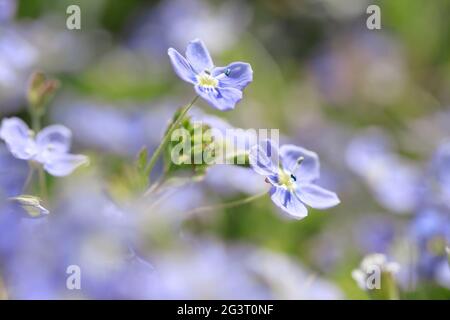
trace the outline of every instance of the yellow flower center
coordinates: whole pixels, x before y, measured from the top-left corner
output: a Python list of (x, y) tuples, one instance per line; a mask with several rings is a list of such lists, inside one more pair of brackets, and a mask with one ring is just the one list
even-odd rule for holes
[(198, 75), (197, 76), (197, 80), (199, 85), (205, 88), (216, 88), (218, 84), (219, 81), (208, 73), (204, 72)]
[(296, 180), (294, 176), (288, 172), (287, 172), (280, 168), (278, 176), (278, 180), (279, 184), (289, 190), (293, 190), (295, 187), (295, 182)]

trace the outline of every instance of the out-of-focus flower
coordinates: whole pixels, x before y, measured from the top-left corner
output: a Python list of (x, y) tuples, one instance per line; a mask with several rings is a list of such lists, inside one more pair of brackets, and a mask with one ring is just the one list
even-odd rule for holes
[(65, 176), (71, 174), (78, 166), (88, 163), (88, 158), (83, 155), (68, 154), (71, 142), (71, 131), (62, 125), (52, 125), (45, 128), (38, 133), (34, 139), (34, 134), (22, 120), (14, 117), (15, 118), (7, 118), (3, 119), (0, 129), (0, 138), (5, 141), (10, 152), (18, 159), (32, 161), (40, 163), (47, 172), (55, 176)]
[(277, 149), (270, 140), (266, 141), (253, 147), (250, 151), (249, 157), (250, 163), (254, 170), (261, 175), (265, 176), (267, 181), (272, 185), (270, 192), (272, 201), (292, 217), (298, 219), (304, 218), (307, 214), (306, 205), (316, 209), (325, 209), (338, 205), (340, 201), (335, 193), (317, 186), (314, 182), (319, 176), (320, 167), (318, 156), (314, 152), (292, 145), (283, 145), (280, 149), (279, 156)]
[(0, 23), (9, 21), (14, 15), (16, 11), (17, 5), (16, 0), (0, 0)]
[(355, 242), (364, 254), (367, 254), (371, 252), (387, 253), (391, 244), (393, 243), (395, 236), (395, 227), (392, 220), (376, 216), (367, 216), (356, 222), (355, 233)]
[(260, 176), (252, 170), (248, 168), (245, 168), (233, 165), (217, 165), (208, 169), (208, 172), (205, 178), (205, 181), (207, 185), (211, 186), (220, 193), (228, 195), (238, 192), (242, 192), (248, 194), (257, 194), (264, 191), (266, 188), (261, 182)]
[(156, 257), (154, 265), (158, 279), (148, 290), (153, 293), (153, 298), (162, 299), (247, 299), (266, 299), (270, 297), (269, 293), (258, 282), (246, 269), (242, 262), (249, 251), (240, 252), (239, 248), (228, 248), (215, 242), (205, 241), (200, 241), (190, 248), (183, 247), (182, 251), (163, 252)]
[(19, 206), (25, 210), (28, 215), (32, 218), (36, 218), (44, 216), (49, 214), (49, 211), (41, 205), (41, 201), (38, 197), (29, 195), (22, 195), (10, 198), (10, 200), (18, 204)]
[(411, 225), (411, 234), (417, 245), (418, 249), (418, 254), (417, 271), (419, 276), (423, 279), (434, 279), (444, 286), (450, 288), (450, 279), (443, 276), (445, 274), (443, 266), (447, 266), (447, 272), (450, 272), (447, 260), (446, 247), (450, 242), (450, 216), (448, 212), (435, 208), (428, 208), (418, 213)]
[[(359, 268), (352, 271), (352, 277), (362, 290), (367, 290), (372, 293), (379, 293), (375, 297), (381, 297), (389, 299), (398, 299), (397, 285), (396, 284), (395, 275), (400, 270), (400, 266), (397, 262), (389, 262), (385, 254), (375, 253), (374, 254), (370, 254), (364, 257)], [(379, 289), (379, 292), (375, 291)]]
[(169, 48), (168, 53), (172, 64), (176, 73), (181, 79), (194, 85), (196, 92), (210, 104), (214, 107), (222, 111), (234, 109), (236, 103), (242, 99), (242, 91), (253, 80), (253, 72), (251, 67), (248, 63), (238, 62), (234, 62), (225, 67), (215, 67), (208, 51), (202, 40), (195, 39), (189, 43), (186, 50), (186, 59), (173, 48)]
[(8, 197), (12, 197), (18, 195), (22, 193), (24, 184), (26, 180), (28, 169), (27, 163), (21, 161), (17, 161), (11, 154), (4, 145), (0, 145), (0, 196)]
[(437, 194), (440, 202), (445, 203), (450, 209), (450, 143), (448, 142), (441, 145), (436, 152), (433, 158), (432, 163), (432, 169), (438, 183), (438, 190), (432, 190), (433, 194)]
[[(24, 106), (24, 93), (26, 89), (27, 80), (32, 72), (36, 70), (44, 70), (48, 73), (54, 74), (60, 72), (65, 72), (69, 73), (79, 71), (94, 57), (93, 52), (105, 42), (97, 34), (88, 32), (76, 35), (65, 28), (60, 28), (62, 21), (57, 17), (43, 16), (39, 19), (23, 19), (0, 27), (0, 99), (2, 111), (14, 111)], [(0, 7), (0, 16), (4, 13)]]
[(312, 75), (323, 98), (329, 103), (341, 106), (347, 105), (362, 104), (371, 106), (375, 105), (385, 105), (391, 103), (404, 94), (408, 79), (408, 74), (401, 49), (396, 41), (385, 34), (361, 33), (355, 32), (340, 38), (334, 43), (326, 44), (321, 52), (314, 56), (311, 66)]
[(326, 280), (319, 277), (305, 268), (298, 262), (284, 255), (266, 250), (256, 250), (255, 252), (251, 252), (245, 262), (250, 271), (256, 275), (267, 286), (272, 298), (277, 299), (307, 299), (318, 300), (339, 299), (343, 299), (343, 294), (336, 285)]
[(396, 213), (407, 213), (415, 209), (420, 200), (420, 188), (421, 184), (419, 172), (416, 167), (401, 159), (391, 151), (391, 147), (387, 138), (383, 135), (374, 131), (354, 138), (350, 143), (347, 149), (346, 157), (348, 167), (354, 172), (363, 178), (379, 203), (388, 209)]
[[(161, 54), (169, 45), (182, 46), (193, 38), (200, 38), (204, 40), (212, 53), (219, 53), (229, 49), (236, 43), (244, 32), (251, 19), (250, 7), (241, 2), (230, 1), (218, 4), (202, 0), (169, 0), (161, 2), (155, 7), (136, 19), (137, 25), (131, 33), (130, 46), (151, 55), (155, 58), (162, 58)], [(226, 33), (222, 32), (227, 29)]]
[(152, 151), (158, 145), (163, 134), (167, 122), (169, 121), (171, 114), (170, 108), (152, 108), (152, 110), (144, 113), (136, 108), (120, 108), (109, 105), (101, 104), (89, 101), (78, 100), (76, 101), (57, 101), (64, 107), (52, 109), (52, 115), (55, 120), (65, 125), (73, 131), (77, 133), (75, 140), (81, 146), (104, 152), (134, 157), (139, 150), (145, 145)]

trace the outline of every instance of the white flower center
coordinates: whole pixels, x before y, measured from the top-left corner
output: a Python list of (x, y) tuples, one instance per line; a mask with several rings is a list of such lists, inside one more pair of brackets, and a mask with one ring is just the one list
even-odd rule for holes
[(279, 184), (287, 189), (291, 191), (295, 189), (296, 181), (296, 179), (294, 175), (280, 168), (279, 170), (278, 179)]
[(219, 81), (210, 74), (206, 72), (204, 72), (196, 76), (197, 81), (199, 85), (205, 88), (209, 89), (213, 89), (217, 87), (219, 82)]

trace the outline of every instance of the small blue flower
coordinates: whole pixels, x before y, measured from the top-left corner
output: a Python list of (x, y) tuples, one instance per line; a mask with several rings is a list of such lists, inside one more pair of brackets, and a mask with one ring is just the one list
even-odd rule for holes
[(249, 158), (250, 163), (254, 170), (261, 175), (266, 176), (266, 181), (272, 185), (270, 192), (271, 198), (274, 203), (294, 218), (299, 219), (304, 218), (307, 214), (306, 205), (316, 209), (325, 209), (338, 205), (340, 201), (335, 193), (322, 188), (313, 183), (318, 179), (320, 168), (318, 156), (314, 152), (292, 145), (283, 145), (278, 152), (276, 148), (270, 140), (266, 140), (259, 145), (254, 146), (250, 151)]
[(395, 153), (389, 137), (377, 129), (373, 128), (353, 138), (348, 145), (346, 152), (346, 160), (348, 168), (363, 179), (377, 202), (387, 209), (397, 214), (407, 214), (416, 209), (421, 199), (422, 176), (417, 166), (401, 157)]
[(225, 67), (215, 67), (208, 51), (204, 44), (201, 40), (196, 39), (189, 43), (186, 50), (186, 59), (179, 52), (172, 48), (168, 48), (168, 54), (175, 71), (181, 79), (194, 85), (197, 94), (203, 98), (214, 107), (222, 111), (234, 109), (236, 103), (242, 99), (242, 90), (253, 80), (253, 72), (251, 67), (248, 63), (238, 62), (234, 62)]
[[(435, 278), (440, 285), (450, 288), (449, 268), (448, 270), (446, 247), (450, 242), (450, 216), (447, 210), (439, 208), (428, 207), (417, 213), (412, 223), (410, 229), (412, 238), (417, 245), (418, 251), (417, 271), (422, 278)], [(446, 266), (446, 273), (442, 273), (442, 265)], [(447, 274), (444, 278), (440, 276)]]
[(34, 133), (21, 119), (13, 117), (3, 119), (0, 129), (0, 138), (4, 140), (9, 150), (14, 157), (23, 160), (33, 161), (42, 164), (43, 168), (50, 174), (54, 176), (65, 176), (70, 174), (79, 166), (88, 162), (88, 158), (83, 155), (68, 154), (71, 142), (71, 131), (67, 128), (61, 125), (52, 125), (47, 127), (42, 130), (34, 137)]
[(438, 183), (438, 187), (439, 189), (437, 193), (443, 203), (450, 207), (450, 142), (447, 142), (441, 145), (440, 145), (435, 154), (432, 161), (432, 168), (434, 172), (434, 175)]

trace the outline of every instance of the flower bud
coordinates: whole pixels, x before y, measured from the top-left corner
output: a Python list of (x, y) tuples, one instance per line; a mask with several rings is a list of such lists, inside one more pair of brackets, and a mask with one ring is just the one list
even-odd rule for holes
[(19, 196), (10, 198), (10, 200), (16, 203), (32, 218), (36, 218), (49, 214), (49, 211), (41, 205), (41, 201), (38, 197), (30, 195), (21, 195)]
[(27, 97), (28, 101), (30, 107), (36, 109), (42, 113), (43, 109), (47, 103), (53, 96), (60, 84), (58, 80), (54, 79), (47, 79), (43, 73), (39, 72), (36, 72), (31, 75), (29, 82), (27, 93)]

